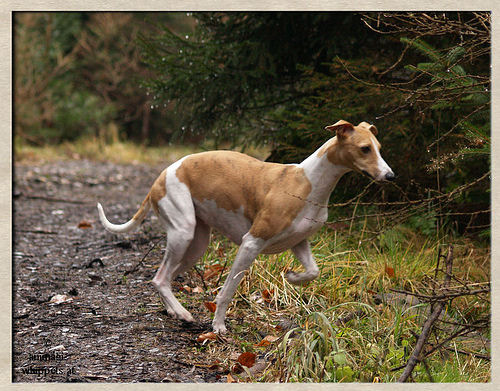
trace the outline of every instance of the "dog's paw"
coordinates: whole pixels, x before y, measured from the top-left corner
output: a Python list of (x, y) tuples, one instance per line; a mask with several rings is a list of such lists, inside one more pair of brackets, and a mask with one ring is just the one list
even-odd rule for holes
[(286, 271), (285, 277), (287, 280), (289, 282), (296, 285), (301, 283), (302, 282), (301, 275), (298, 273), (292, 271), (288, 271), (287, 273)]
[(191, 323), (196, 321), (195, 320), (191, 314), (186, 310), (183, 311), (179, 313), (176, 313), (173, 309), (169, 308), (166, 308), (167, 313), (174, 319), (182, 320), (182, 321)]
[(180, 319), (186, 322), (191, 322), (189, 323), (195, 322), (195, 320), (191, 314), (187, 311), (186, 311), (179, 314), (178, 315), (178, 319)]
[(213, 327), (213, 329), (216, 334), (223, 334), (227, 333), (227, 329), (224, 323), (220, 324), (215, 324), (214, 322)]
[(310, 276), (306, 273), (297, 273), (292, 271), (288, 271), (285, 275), (285, 277), (289, 283), (296, 285), (304, 285), (306, 284), (314, 278)]

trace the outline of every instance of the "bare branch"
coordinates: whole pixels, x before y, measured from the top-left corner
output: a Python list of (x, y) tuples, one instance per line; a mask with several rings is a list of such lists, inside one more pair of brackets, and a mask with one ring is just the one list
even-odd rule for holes
[[(443, 302), (439, 302), (434, 309), (429, 317), (424, 324), (422, 331), (418, 339), (414, 350), (408, 361), (407, 365), (405, 369), (398, 380), (398, 382), (406, 382), (413, 370), (415, 366), (419, 361), (422, 350), (430, 334), (434, 323), (440, 315), (444, 307), (445, 303)], [(450, 277), (452, 272), (453, 260), (453, 246), (449, 245), (448, 255), (446, 259), (446, 273), (443, 284), (445, 288), (447, 288), (451, 279)]]

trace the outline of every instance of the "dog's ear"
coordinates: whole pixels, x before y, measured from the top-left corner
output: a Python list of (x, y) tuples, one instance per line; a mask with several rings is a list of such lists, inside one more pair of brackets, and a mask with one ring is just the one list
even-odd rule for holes
[(361, 126), (366, 128), (372, 132), (375, 137), (378, 133), (378, 131), (376, 127), (375, 126), (363, 121), (357, 126)]
[(344, 120), (340, 120), (336, 123), (325, 127), (326, 130), (335, 131), (338, 139), (345, 139), (350, 133), (354, 131), (354, 126), (350, 123)]

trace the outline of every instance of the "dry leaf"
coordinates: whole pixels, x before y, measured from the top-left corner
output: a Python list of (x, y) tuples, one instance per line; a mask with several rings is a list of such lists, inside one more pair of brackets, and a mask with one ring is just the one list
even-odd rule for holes
[(204, 302), (205, 307), (211, 312), (214, 313), (216, 310), (216, 303), (210, 302)]
[(244, 370), (242, 366), (238, 363), (236, 363), (236, 365), (235, 363), (231, 369), (232, 372), (236, 374), (239, 374), (243, 372)]
[(393, 278), (395, 275), (394, 268), (391, 267), (386, 265), (385, 267), (385, 271), (390, 278)]
[(193, 291), (192, 288), (187, 285), (185, 285), (180, 289), (188, 293), (191, 293)]
[(274, 292), (274, 290), (268, 291), (270, 290), (266, 290), (268, 289), (262, 291), (262, 297), (265, 301), (269, 303), (271, 301), (271, 297)]
[(256, 361), (255, 365), (240, 375), (238, 377), (239, 380), (245, 381), (250, 378), (253, 377), (257, 376), (268, 368), (271, 364), (270, 362), (262, 361)]
[(267, 335), (263, 340), (269, 341), (270, 343), (274, 342), (279, 339), (279, 337), (271, 335)]
[(78, 228), (83, 229), (87, 229), (92, 227), (91, 223), (85, 220), (81, 220), (78, 225)]
[(200, 287), (198, 286), (192, 289), (193, 294), (194, 293), (203, 293), (203, 289)]
[(69, 296), (61, 294), (56, 294), (50, 299), (49, 303), (55, 305), (65, 303), (73, 302), (73, 298)]
[(256, 356), (254, 353), (248, 352), (244, 352), (246, 353), (243, 353), (239, 356), (237, 361), (242, 365), (243, 365), (249, 368), (253, 366), (255, 362), (256, 358)]
[(200, 343), (205, 342), (203, 341), (210, 340), (215, 341), (217, 337), (215, 333), (213, 332), (209, 332), (199, 335), (199, 336), (196, 341)]
[(280, 338), (275, 336), (269, 335), (266, 336), (266, 337), (259, 342), (260, 343), (253, 346), (259, 347), (268, 346), (272, 343), (279, 339)]
[(222, 265), (218, 264), (213, 264), (215, 265), (210, 265), (210, 266), (206, 268), (204, 273), (203, 278), (206, 280), (210, 279), (218, 275), (223, 268), (224, 268)]
[(228, 373), (227, 376), (227, 383), (237, 383), (238, 381), (232, 377), (230, 373)]
[(253, 345), (256, 347), (262, 347), (269, 346), (270, 344), (270, 342), (264, 339), (259, 342), (260, 343)]

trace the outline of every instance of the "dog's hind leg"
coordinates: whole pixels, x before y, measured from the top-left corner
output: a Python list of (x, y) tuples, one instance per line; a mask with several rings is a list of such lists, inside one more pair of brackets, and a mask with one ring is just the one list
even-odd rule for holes
[[(208, 246), (210, 237), (210, 227), (197, 218), (197, 225), (196, 225), (194, 237), (180, 262), (179, 261), (171, 273), (167, 271), (166, 275), (170, 275), (170, 281), (174, 280), (179, 275), (187, 271), (196, 264), (196, 263), (205, 252)], [(164, 299), (163, 301), (168, 313), (175, 318), (178, 317), (174, 309), (170, 306), (168, 301)]]
[(181, 274), (187, 271), (196, 264), (196, 263), (205, 252), (208, 246), (209, 242), (211, 229), (209, 226), (199, 219), (197, 219), (194, 237), (184, 255), (182, 261), (178, 265), (173, 274), (173, 279), (174, 279)]
[(190, 195), (173, 191), (158, 203), (159, 219), (166, 225), (167, 237), (167, 243), (164, 258), (152, 282), (159, 293), (164, 304), (167, 310), (172, 316), (190, 322), (194, 321), (192, 316), (179, 302), (175, 297), (171, 289), (172, 280), (182, 271), (186, 268), (185, 261), (191, 264), (195, 261), (191, 260), (201, 252), (201, 240), (208, 242), (206, 231), (202, 224), (198, 229), (198, 236), (195, 241), (197, 229), (197, 221), (195, 215), (194, 207), (191, 200)]
[(192, 316), (178, 301), (173, 294), (171, 288), (172, 281), (176, 272), (180, 267), (184, 254), (191, 243), (191, 238), (186, 238), (186, 232), (169, 231), (167, 234), (167, 243), (164, 258), (152, 282), (159, 293), (162, 300), (169, 314), (177, 318), (190, 322), (194, 321)]
[(314, 258), (310, 249), (309, 242), (306, 240), (304, 240), (292, 248), (292, 251), (297, 258), (301, 263), (305, 269), (305, 271), (301, 273), (297, 273), (292, 271), (287, 272), (285, 276), (290, 283), (297, 285), (301, 285), (314, 279), (319, 275), (319, 270), (314, 260)]

